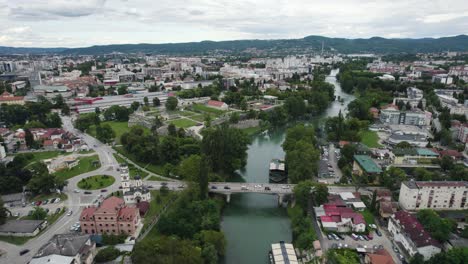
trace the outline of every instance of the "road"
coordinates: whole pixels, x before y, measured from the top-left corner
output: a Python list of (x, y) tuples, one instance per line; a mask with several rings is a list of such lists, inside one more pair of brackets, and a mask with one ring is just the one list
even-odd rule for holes
[[(100, 168), (96, 170), (76, 176), (68, 180), (68, 184), (63, 191), (69, 197), (62, 205), (66, 207), (73, 212), (71, 216), (65, 215), (57, 220), (53, 225), (48, 227), (43, 233), (36, 237), (31, 239), (23, 245), (19, 246), (0, 241), (0, 248), (7, 252), (4, 256), (0, 257), (0, 263), (11, 264), (20, 264), (27, 263), (37, 252), (40, 247), (48, 241), (56, 234), (67, 233), (71, 225), (78, 221), (81, 207), (91, 204), (102, 195), (100, 191), (94, 191), (89, 195), (85, 195), (83, 191), (75, 192), (77, 184), (81, 179), (95, 175), (109, 175), (115, 177), (116, 180), (113, 185), (106, 188), (109, 192), (117, 191), (121, 184), (119, 172), (117, 170), (118, 164), (112, 154), (114, 153), (113, 149), (90, 136), (82, 133), (74, 128), (70, 117), (62, 117), (63, 128), (82, 138), (86, 144), (96, 152), (99, 156), (101, 164)], [(19, 252), (23, 249), (28, 249), (31, 251), (23, 256), (19, 256)]]

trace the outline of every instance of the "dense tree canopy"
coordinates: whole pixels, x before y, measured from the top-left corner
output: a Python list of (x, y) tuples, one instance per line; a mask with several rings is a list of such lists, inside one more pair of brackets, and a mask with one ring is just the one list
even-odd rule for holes
[(456, 222), (454, 220), (446, 218), (441, 218), (434, 210), (428, 209), (425, 209), (418, 211), (417, 216), (419, 222), (423, 225), (426, 230), (430, 232), (432, 237), (440, 241), (440, 242), (444, 242), (448, 240), (451, 232), (455, 230), (456, 226)]
[(163, 264), (186, 263), (200, 264), (204, 263), (201, 255), (201, 251), (192, 241), (180, 239), (174, 236), (166, 237), (168, 236), (158, 236), (158, 237), (145, 240), (136, 244), (135, 248), (132, 255), (132, 262), (136, 264)]

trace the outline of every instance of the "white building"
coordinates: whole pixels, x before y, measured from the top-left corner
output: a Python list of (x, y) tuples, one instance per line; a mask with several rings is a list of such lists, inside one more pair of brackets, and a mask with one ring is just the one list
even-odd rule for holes
[(453, 83), (453, 78), (447, 74), (437, 74), (432, 77), (432, 82), (435, 83), (440, 83), (444, 84), (449, 85)]
[(434, 255), (441, 252), (441, 246), (439, 242), (432, 238), (419, 222), (416, 217), (405, 211), (397, 211), (389, 220), (388, 225), (388, 229), (395, 242), (400, 243), (409, 254), (410, 256), (414, 256), (417, 253), (421, 254), (426, 261)]
[(139, 175), (135, 176), (133, 180), (130, 179), (129, 170), (127, 164), (121, 164), (120, 167), (121, 180), (123, 196), (125, 203), (128, 204), (137, 203), (143, 201), (149, 202), (151, 199), (151, 194), (148, 188), (144, 186), (141, 178)]
[(415, 109), (410, 111), (401, 111), (395, 106), (390, 106), (384, 109), (381, 109), (380, 116), (380, 121), (385, 124), (399, 124), (410, 125), (425, 126), (430, 125), (431, 119), (432, 121), (432, 116), (430, 112), (427, 112)]
[(410, 181), (401, 183), (399, 199), (399, 203), (402, 208), (406, 210), (418, 210), (422, 209), (445, 210), (453, 210), (468, 209), (468, 204), (466, 202), (468, 194), (468, 182), (462, 181), (435, 181), (431, 182), (427, 181)]

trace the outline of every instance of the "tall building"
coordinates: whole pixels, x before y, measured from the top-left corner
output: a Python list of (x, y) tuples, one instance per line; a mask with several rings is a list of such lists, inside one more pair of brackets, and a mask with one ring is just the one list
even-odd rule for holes
[(432, 117), (429, 112), (425, 112), (417, 109), (408, 111), (401, 111), (395, 106), (390, 106), (384, 109), (381, 109), (380, 118), (380, 122), (387, 124), (399, 124), (410, 125), (425, 126), (429, 125)]
[(139, 226), (140, 224), (140, 216), (138, 208), (134, 207), (126, 206), (123, 199), (113, 196), (112, 196), (102, 202), (98, 208), (94, 206), (83, 209), (80, 218), (81, 229), (83, 234), (99, 234), (118, 235), (120, 234), (133, 235)]
[(151, 199), (151, 193), (147, 187), (143, 185), (142, 178), (138, 175), (133, 178), (135, 179), (130, 179), (129, 170), (127, 164), (121, 164), (120, 167), (121, 181), (122, 185), (122, 189), (124, 200), (126, 204), (130, 204), (137, 203), (143, 201), (149, 202)]
[(462, 181), (409, 181), (401, 184), (400, 190), (399, 201), (400, 206), (404, 209), (409, 210), (431, 209), (438, 210), (451, 210), (468, 209), (468, 203), (466, 202), (468, 194), (468, 182)]

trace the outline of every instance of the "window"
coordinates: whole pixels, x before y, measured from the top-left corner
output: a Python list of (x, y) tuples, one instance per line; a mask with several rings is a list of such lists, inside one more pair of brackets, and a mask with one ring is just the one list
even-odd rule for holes
[(98, 217), (99, 220), (101, 220), (101, 217)]
[(106, 227), (108, 227), (108, 224), (105, 224)]
[(128, 227), (130, 227), (130, 224), (128, 224)]
[(98, 225), (102, 227), (102, 224), (100, 224)]
[(83, 224), (83, 226), (88, 226), (85, 224)]

